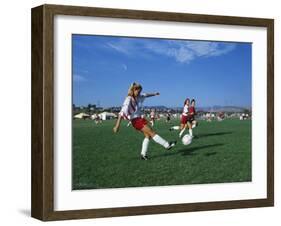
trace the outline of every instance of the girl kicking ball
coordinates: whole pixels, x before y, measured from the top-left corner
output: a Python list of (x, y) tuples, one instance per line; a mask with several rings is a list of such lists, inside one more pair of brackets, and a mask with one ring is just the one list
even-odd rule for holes
[[(174, 126), (169, 129), (171, 131), (176, 130), (180, 130), (179, 137), (181, 138), (184, 132), (188, 126), (189, 112), (190, 103), (190, 99), (188, 97), (184, 102), (183, 113), (182, 111), (180, 122), (181, 122), (180, 126)], [(189, 132), (192, 137), (192, 130), (193, 129), (189, 128)]]
[(196, 127), (197, 125), (198, 127), (198, 123), (195, 118), (196, 113), (195, 106), (195, 99), (192, 99), (191, 102), (191, 106), (189, 108), (189, 116), (188, 121), (189, 125), (189, 129), (192, 129)]
[(153, 130), (147, 125), (148, 123), (145, 118), (141, 118), (141, 106), (145, 98), (160, 95), (159, 93), (141, 94), (142, 88), (141, 84), (133, 83), (130, 87), (128, 92), (128, 96), (126, 98), (124, 102), (113, 130), (114, 133), (117, 133), (120, 127), (121, 120), (126, 119), (131, 121), (133, 127), (137, 130), (142, 132), (145, 137), (142, 144), (141, 155), (141, 160), (147, 160), (147, 152), (150, 140), (151, 139), (162, 146), (168, 150), (175, 146), (177, 142), (169, 142), (161, 137)]

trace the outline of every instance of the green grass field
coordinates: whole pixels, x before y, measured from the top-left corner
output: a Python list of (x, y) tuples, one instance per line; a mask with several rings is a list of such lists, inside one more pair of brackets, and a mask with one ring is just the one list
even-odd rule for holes
[(176, 185), (251, 181), (251, 121), (227, 120), (220, 122), (215, 121), (211, 122), (200, 121), (198, 126), (192, 131), (196, 137), (190, 145), (184, 146), (178, 138), (178, 131), (169, 132), (168, 127), (179, 124), (178, 120), (167, 123), (163, 121), (157, 121), (154, 128), (158, 134), (169, 141), (174, 140), (178, 141), (176, 147), (168, 151), (152, 141), (150, 143), (148, 152), (149, 160), (147, 161), (140, 160), (140, 152), (143, 139), (143, 135), (131, 127), (126, 127), (126, 121), (121, 125), (119, 133), (113, 134), (112, 129), (115, 122), (110, 120), (97, 125), (93, 121), (87, 120), (73, 120), (73, 189), (86, 189), (109, 188), (153, 186)]

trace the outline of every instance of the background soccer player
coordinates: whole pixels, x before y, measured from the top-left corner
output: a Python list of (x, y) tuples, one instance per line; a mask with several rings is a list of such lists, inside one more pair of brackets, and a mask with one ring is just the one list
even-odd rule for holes
[(166, 122), (169, 123), (171, 119), (171, 116), (169, 112), (166, 114)]
[(187, 122), (188, 122), (189, 107), (190, 103), (190, 99), (188, 97), (184, 102), (184, 104), (183, 111), (181, 115), (181, 118), (180, 123), (181, 121), (180, 127), (178, 126), (174, 126), (170, 128), (170, 131), (175, 130), (181, 130), (179, 134), (180, 139), (181, 138), (184, 132), (188, 126)]
[(150, 114), (150, 121), (152, 128), (154, 125), (156, 114), (155, 109), (152, 109), (151, 113)]
[(193, 137), (193, 133), (192, 129), (196, 127), (197, 123), (195, 119), (196, 112), (195, 107), (195, 99), (192, 99), (191, 101), (191, 105), (189, 107), (188, 117), (187, 122), (189, 130), (189, 134)]
[(142, 144), (141, 155), (141, 159), (147, 160), (147, 152), (150, 140), (151, 138), (157, 143), (164, 147), (164, 148), (168, 150), (175, 146), (176, 142), (169, 142), (161, 137), (147, 125), (146, 119), (141, 117), (141, 106), (145, 98), (160, 95), (160, 93), (141, 94), (142, 88), (141, 84), (133, 83), (130, 87), (128, 92), (128, 96), (126, 98), (124, 102), (113, 130), (116, 134), (119, 130), (121, 121), (124, 118), (131, 121), (133, 127), (137, 130), (142, 132), (145, 137)]

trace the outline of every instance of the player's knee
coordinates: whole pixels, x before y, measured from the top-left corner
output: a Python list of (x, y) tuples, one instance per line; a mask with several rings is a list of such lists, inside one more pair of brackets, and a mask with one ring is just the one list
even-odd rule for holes
[(152, 130), (150, 130), (149, 133), (150, 138), (154, 137), (156, 133)]
[(156, 135), (157, 134), (153, 131), (151, 131), (150, 136), (152, 137)]

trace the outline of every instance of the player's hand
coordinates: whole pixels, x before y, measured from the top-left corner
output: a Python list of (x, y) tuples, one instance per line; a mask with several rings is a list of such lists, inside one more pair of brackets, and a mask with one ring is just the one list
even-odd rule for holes
[(120, 130), (119, 129), (118, 127), (114, 127), (113, 130), (114, 133), (116, 133)]

